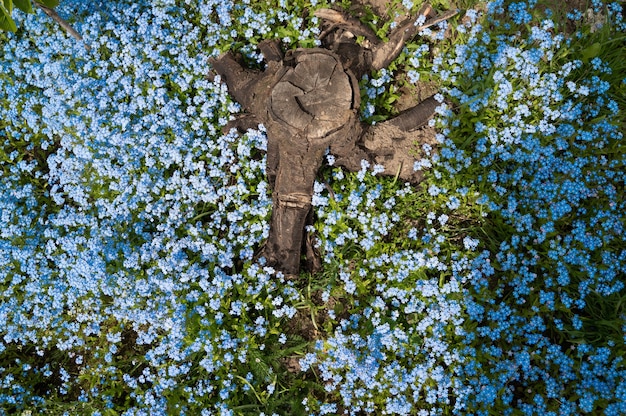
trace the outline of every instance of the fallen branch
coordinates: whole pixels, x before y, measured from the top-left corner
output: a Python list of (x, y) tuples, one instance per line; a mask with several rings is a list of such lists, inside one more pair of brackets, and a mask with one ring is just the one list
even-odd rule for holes
[[(32, 2), (47, 15), (60, 25), (63, 29), (73, 37), (79, 41), (83, 41), (83, 37), (65, 20), (59, 16), (59, 14), (53, 9), (47, 7), (35, 1)], [(90, 51), (90, 46), (85, 43), (85, 48)]]

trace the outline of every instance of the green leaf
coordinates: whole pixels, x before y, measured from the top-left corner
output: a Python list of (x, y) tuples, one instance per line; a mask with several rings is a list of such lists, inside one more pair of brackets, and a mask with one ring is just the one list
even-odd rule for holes
[(33, 10), (31, 0), (13, 0), (15, 4), (15, 6), (21, 10), (26, 13), (33, 13)]
[(15, 32), (17, 28), (15, 23), (11, 17), (10, 13), (7, 9), (3, 3), (0, 8), (0, 30)]
[(436, 10), (437, 9), (449, 10), (450, 8), (450, 1), (448, 0), (441, 0), (433, 2), (433, 5)]
[(600, 54), (601, 50), (601, 44), (597, 42), (582, 50), (581, 55), (582, 53), (582, 58), (583, 62), (587, 62), (591, 59), (595, 58), (596, 57)]
[(59, 5), (59, 0), (37, 0), (37, 2), (49, 8), (53, 8)]
[(12, 0), (3, 0), (3, 13), (8, 13), (9, 18), (10, 18), (13, 8)]
[(0, 30), (15, 32), (17, 29), (15, 22), (9, 17), (3, 14), (4, 15), (0, 15)]

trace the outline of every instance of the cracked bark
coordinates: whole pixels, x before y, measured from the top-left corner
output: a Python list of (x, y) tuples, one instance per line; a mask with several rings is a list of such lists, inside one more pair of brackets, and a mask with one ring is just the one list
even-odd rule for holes
[[(317, 10), (314, 14), (330, 25), (321, 34), (325, 48), (295, 49), (283, 55), (278, 41), (265, 41), (258, 45), (267, 63), (264, 71), (255, 71), (244, 67), (231, 52), (211, 60), (212, 69), (226, 82), (230, 94), (242, 107), (244, 115), (235, 119), (228, 127), (247, 128), (261, 123), (265, 125), (268, 138), (266, 171), (272, 194), (273, 207), (268, 238), (260, 254), (272, 266), (289, 278), (296, 277), (299, 273), (305, 223), (311, 209), (311, 200), (315, 178), (328, 148), (335, 157), (338, 165), (353, 171), (359, 170), (363, 159), (373, 162), (382, 156), (395, 158), (392, 141), (406, 139), (408, 134), (426, 124), (433, 115), (438, 102), (431, 97), (390, 120), (371, 126), (359, 122), (360, 93), (357, 80), (365, 73), (385, 67), (398, 56), (405, 43), (423, 29), (450, 17), (455, 11), (433, 18), (421, 26), (415, 25), (421, 15), (430, 16), (433, 10), (427, 5), (417, 15), (407, 18), (390, 34), (388, 43), (379, 41), (371, 30), (354, 18), (336, 10), (325, 9)], [(363, 36), (368, 40), (364, 46), (355, 44), (354, 34)], [(315, 251), (308, 240), (304, 251), (310, 256)], [(319, 259), (309, 259), (310, 263), (319, 268)]]

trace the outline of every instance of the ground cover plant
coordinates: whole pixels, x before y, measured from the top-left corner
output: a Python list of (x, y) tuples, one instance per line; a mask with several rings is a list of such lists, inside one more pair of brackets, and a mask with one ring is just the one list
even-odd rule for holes
[[(81, 33), (88, 47), (63, 33), (44, 14), (13, 14), (17, 33), (1, 33), (0, 88), (0, 413), (5, 414), (177, 414), (202, 415), (375, 414), (417, 415), (626, 414), (626, 311), (624, 217), (624, 109), (626, 105), (626, 26), (623, 3), (534, 1), (432, 2), (438, 10), (460, 7), (459, 16), (415, 38), (389, 68), (361, 80), (364, 118), (374, 123), (392, 115), (399, 92), (429, 80), (440, 88), (436, 143), (416, 143), (414, 168), (425, 177), (418, 186), (379, 174), (384, 167), (365, 164), (354, 174), (335, 166), (330, 153), (314, 187), (314, 222), (308, 231), (323, 259), (322, 271), (288, 280), (253, 256), (267, 237), (272, 206), (265, 171), (266, 132), (261, 125), (242, 134), (222, 128), (240, 110), (219, 78), (209, 78), (209, 58), (229, 49), (240, 51), (250, 63), (262, 64), (256, 45), (264, 39), (281, 38), (284, 48), (315, 46), (320, 24), (311, 12), (320, 7), (350, 8), (350, 2), (92, 1), (66, 0), (56, 10)], [(361, 18), (384, 38), (398, 13), (421, 8), (421, 2), (392, 1), (388, 17), (361, 7)]]

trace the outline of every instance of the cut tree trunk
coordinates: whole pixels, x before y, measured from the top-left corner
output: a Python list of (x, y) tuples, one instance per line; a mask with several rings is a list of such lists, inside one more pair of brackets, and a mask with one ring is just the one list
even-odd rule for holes
[[(211, 60), (212, 68), (226, 83), (233, 98), (241, 105), (245, 115), (234, 120), (230, 127), (247, 127), (260, 123), (264, 124), (268, 135), (267, 156), (267, 175), (272, 194), (273, 207), (269, 235), (260, 255), (266, 259), (266, 263), (290, 278), (296, 277), (299, 273), (305, 223), (311, 208), (314, 181), (328, 149), (336, 158), (337, 164), (353, 171), (360, 170), (362, 159), (372, 162), (409, 157), (405, 152), (395, 152), (398, 142), (406, 140), (408, 134), (428, 122), (439, 103), (431, 97), (396, 117), (371, 127), (359, 121), (360, 94), (357, 80), (366, 70), (379, 69), (389, 64), (400, 52), (405, 42), (433, 21), (421, 27), (414, 26), (419, 15), (406, 20), (389, 36), (390, 42), (382, 43), (373, 38), (373, 33), (356, 19), (334, 10), (317, 10), (316, 15), (330, 22), (332, 27), (323, 31), (322, 36), (335, 39), (327, 48), (295, 49), (283, 56), (278, 41), (264, 41), (258, 46), (268, 63), (264, 72), (246, 69), (231, 52)], [(354, 44), (349, 48), (342, 48), (340, 44), (346, 44), (345, 36), (338, 36), (331, 32), (351, 30), (370, 39), (371, 50)], [(407, 162), (404, 170), (389, 172), (410, 180), (412, 175), (412, 163)], [(423, 8), (424, 15), (430, 11)]]

